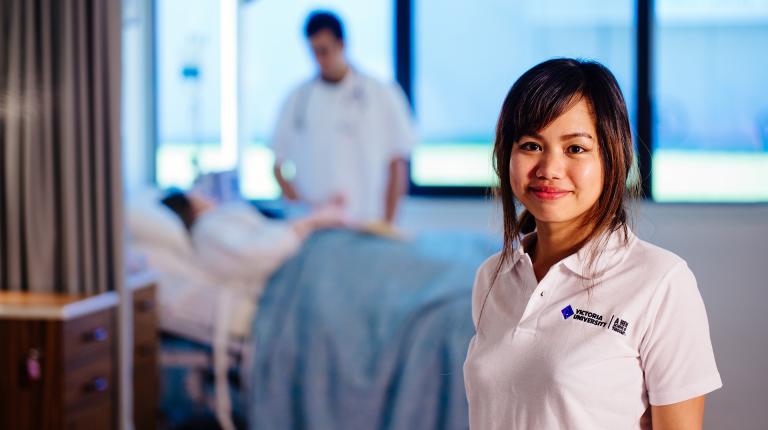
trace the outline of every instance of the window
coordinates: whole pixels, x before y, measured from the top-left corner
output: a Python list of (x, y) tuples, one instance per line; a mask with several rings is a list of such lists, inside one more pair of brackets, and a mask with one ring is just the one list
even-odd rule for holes
[[(304, 19), (312, 9), (336, 10), (346, 24), (348, 56), (355, 67), (387, 81), (394, 79), (394, 5), (411, 5), (413, 14), (404, 19), (413, 29), (411, 69), (404, 72), (422, 141), (412, 154), (412, 182), (428, 190), (491, 186), (491, 145), (497, 118), (505, 93), (522, 72), (545, 59), (564, 56), (594, 59), (607, 65), (617, 76), (634, 122), (636, 103), (636, 8), (649, 8), (645, 2), (618, 2), (610, 0), (544, 0), (536, 2), (483, 1), (482, 5), (455, 0), (380, 0), (361, 2), (350, 0), (315, 1), (159, 0), (156, 4), (156, 44), (157, 120), (156, 177), (158, 185), (188, 187), (198, 173), (239, 168), (241, 192), (250, 199), (271, 199), (280, 194), (271, 172), (273, 157), (266, 144), (282, 101), (290, 89), (316, 73), (303, 34)], [(660, 201), (768, 202), (768, 85), (764, 84), (768, 56), (760, 55), (768, 43), (768, 3), (761, 0), (657, 0), (652, 15), (652, 46), (648, 72), (653, 115), (650, 128), (641, 131), (654, 148), (645, 166), (650, 168), (653, 198)], [(141, 136), (126, 129), (123, 134), (139, 142)], [(131, 52), (133, 42), (126, 40), (126, 51)]]
[(231, 151), (221, 146), (221, 83), (220, 15), (221, 5), (219, 0), (158, 0), (156, 4), (156, 47), (157, 116), (156, 183), (162, 188), (174, 186), (184, 188), (190, 186), (197, 174), (207, 171), (233, 169), (236, 161)]
[(714, 0), (657, 0), (656, 15), (654, 89), (656, 116), (654, 123), (653, 196), (656, 201), (700, 201), (737, 202), (768, 201), (768, 86), (766, 82), (768, 34), (768, 2), (746, 0), (725, 2)]
[(283, 99), (292, 88), (315, 73), (303, 32), (304, 20), (313, 9), (329, 9), (339, 14), (345, 24), (348, 56), (354, 66), (381, 79), (393, 80), (393, 2), (382, 0), (359, 2), (353, 0), (270, 2), (265, 1), (243, 2), (236, 0), (161, 0), (156, 3), (156, 66), (158, 98), (158, 138), (156, 156), (156, 181), (160, 187), (189, 187), (198, 174), (213, 171), (239, 169), (241, 194), (250, 199), (269, 199), (279, 196), (279, 189), (272, 176), (273, 155), (265, 145)]
[(254, 199), (276, 198), (280, 193), (272, 174), (273, 155), (265, 144), (271, 133), (278, 111), (289, 91), (294, 87), (315, 74), (315, 69), (304, 34), (304, 25), (307, 14), (316, 9), (328, 9), (338, 14), (344, 23), (347, 55), (353, 66), (380, 79), (393, 81), (393, 3), (388, 0), (365, 1), (345, 0), (337, 0), (321, 3), (307, 1), (275, 2), (261, 1), (246, 3), (241, 7), (240, 16), (240, 118), (244, 146), (241, 157), (240, 184), (243, 196)]
[(488, 186), (492, 182), (491, 147), (495, 125), (504, 97), (514, 81), (531, 66), (550, 58), (567, 56), (598, 60), (610, 68), (619, 81), (632, 114), (634, 94), (634, 60), (633, 3), (608, 0), (550, 0), (533, 2), (485, 1), (481, 7), (472, 2), (453, 0), (415, 0), (415, 39), (413, 84), (415, 112), (423, 141), (414, 153), (412, 161), (412, 181), (418, 186)]

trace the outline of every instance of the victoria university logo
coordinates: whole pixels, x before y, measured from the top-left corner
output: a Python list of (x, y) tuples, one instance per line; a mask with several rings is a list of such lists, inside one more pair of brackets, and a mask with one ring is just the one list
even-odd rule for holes
[(628, 328), (628, 322), (613, 315), (611, 317), (607, 322), (603, 315), (598, 314), (585, 310), (576, 308), (575, 310), (570, 304), (561, 310), (562, 317), (566, 320), (572, 317), (574, 320), (589, 324), (605, 329), (609, 329), (620, 334), (625, 335)]

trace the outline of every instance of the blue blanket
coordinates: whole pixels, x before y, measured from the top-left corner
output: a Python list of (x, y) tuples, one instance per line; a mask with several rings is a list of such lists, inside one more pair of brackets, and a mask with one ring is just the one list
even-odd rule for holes
[(469, 341), (474, 332), (471, 317), (471, 289), (476, 270), (483, 260), (499, 249), (499, 243), (473, 234), (428, 235), (409, 241), (397, 241), (345, 231), (327, 231), (311, 237), (298, 255), (286, 263), (271, 279), (254, 322), (254, 357), (248, 404), (248, 421), (251, 429), (463, 429), (469, 427), (462, 369)]

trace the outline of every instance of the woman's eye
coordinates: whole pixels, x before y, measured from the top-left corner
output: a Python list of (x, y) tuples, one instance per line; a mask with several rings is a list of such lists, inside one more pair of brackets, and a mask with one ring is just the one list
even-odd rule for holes
[(520, 149), (528, 151), (537, 151), (541, 149), (540, 145), (536, 143), (532, 142), (526, 142), (519, 145)]
[(580, 146), (576, 145), (572, 145), (567, 148), (567, 152), (571, 154), (577, 154), (582, 153), (586, 151), (586, 149)]

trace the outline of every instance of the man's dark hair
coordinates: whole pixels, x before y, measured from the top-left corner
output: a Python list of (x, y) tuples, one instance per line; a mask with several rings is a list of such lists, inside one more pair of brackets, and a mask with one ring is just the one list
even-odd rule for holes
[(329, 30), (338, 40), (343, 41), (344, 39), (344, 30), (341, 21), (334, 12), (317, 10), (319, 11), (311, 12), (306, 21), (305, 28), (305, 34), (307, 38), (310, 38), (322, 30)]
[(167, 207), (177, 215), (183, 222), (187, 230), (190, 230), (194, 221), (194, 215), (191, 202), (184, 192), (173, 190), (168, 193), (160, 202)]

